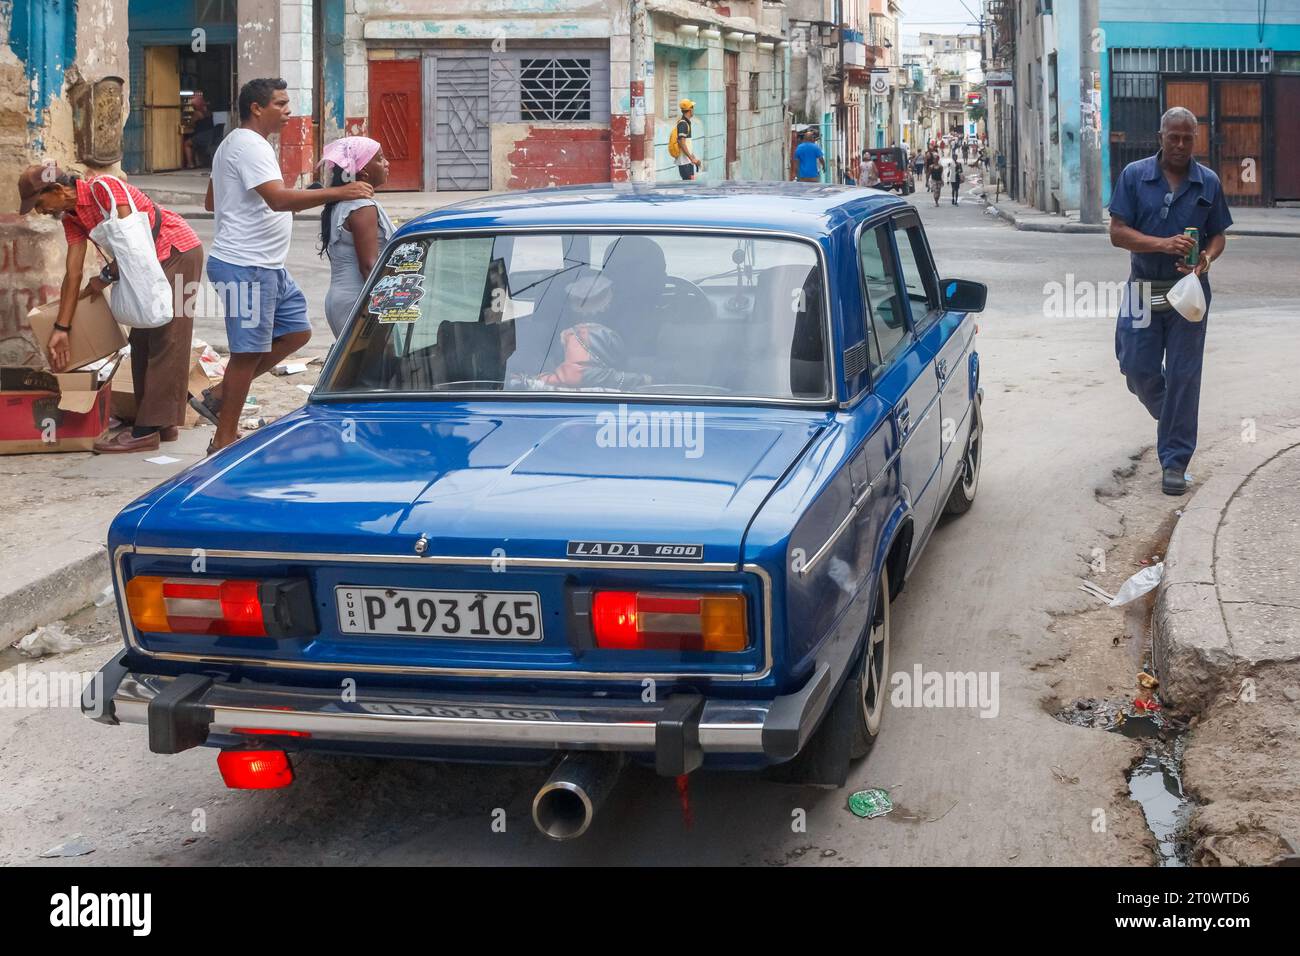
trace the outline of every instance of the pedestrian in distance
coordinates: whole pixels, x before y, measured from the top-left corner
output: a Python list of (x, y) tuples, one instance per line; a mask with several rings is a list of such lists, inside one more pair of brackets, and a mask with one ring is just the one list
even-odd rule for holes
[(293, 213), (335, 202), (371, 198), (373, 187), (361, 181), (320, 189), (294, 189), (286, 186), (269, 136), (279, 133), (290, 120), (291, 108), (285, 80), (262, 78), (246, 82), (238, 96), (240, 127), (225, 136), (214, 155), (205, 208), (214, 212), (214, 238), (207, 271), (224, 306), (229, 355), (224, 380), (191, 404), (218, 427), (208, 448), (209, 454), (237, 441), (240, 415), (252, 381), (307, 344), (312, 334), (305, 297), (284, 266), (292, 239)]
[[(1115, 186), (1109, 207), (1111, 244), (1130, 252), (1130, 276), (1116, 328), (1116, 354), (1127, 385), (1157, 422), (1157, 450), (1162, 470), (1162, 492), (1173, 496), (1187, 493), (1186, 469), (1196, 449), (1203, 354), (1211, 293), (1208, 275), (1211, 264), (1222, 255), (1232, 220), (1218, 175), (1193, 158), (1198, 122), (1193, 112), (1178, 106), (1163, 113), (1159, 133), (1159, 148), (1155, 155), (1126, 165)], [(1191, 321), (1169, 305), (1166, 297), (1173, 284), (1189, 273), (1199, 278), (1207, 309), (1200, 321)], [(1190, 228), (1197, 230), (1195, 240), (1185, 233)], [(1142, 302), (1141, 287), (1149, 290)]]
[(964, 170), (960, 159), (955, 153), (949, 166), (948, 164), (947, 171), (952, 192), (951, 199), (951, 204), (958, 205), (958, 195), (960, 186), (962, 182)]
[(67, 247), (65, 270), (54, 329), (47, 346), (49, 365), (56, 373), (66, 369), (70, 353), (70, 340), (77, 300), (100, 294), (119, 278), (116, 262), (109, 262), (80, 289), (88, 243), (95, 241), (92, 232), (109, 214), (125, 220), (134, 210), (147, 214), (160, 267), (172, 291), (171, 319), (155, 327), (129, 329), (130, 364), (136, 409), (132, 426), (94, 442), (95, 453), (128, 453), (157, 450), (161, 441), (177, 441), (187, 406), (193, 318), (192, 305), (203, 270), (204, 252), (198, 236), (180, 215), (157, 205), (137, 189), (113, 176), (82, 177), (53, 166), (29, 166), (19, 177), (20, 213), (34, 211), (60, 218)]
[(796, 168), (796, 179), (801, 182), (820, 182), (825, 166), (824, 152), (818, 143), (819, 135), (817, 129), (813, 128), (805, 131), (804, 140), (795, 149), (794, 157)]
[(928, 164), (929, 185), (936, 209), (939, 204), (945, 178), (946, 162), (939, 152), (934, 152)]
[[(321, 255), (329, 258), (331, 269), (330, 287), (325, 300), (326, 319), (336, 337), (340, 336), (351, 315), (352, 308), (382, 249), (395, 230), (394, 223), (376, 199), (372, 197), (325, 203), (321, 212)], [(333, 141), (325, 146), (322, 157), (325, 185), (338, 188), (350, 182), (363, 182), (378, 190), (388, 181), (389, 164), (378, 141), (367, 137), (351, 136)]]
[(863, 185), (870, 188), (880, 188), (880, 179), (878, 167), (872, 155), (869, 151), (864, 151), (863, 156), (864, 163), (863, 170)]
[[(693, 151), (693, 133), (694, 101), (688, 98), (684, 98), (679, 101), (680, 116), (670, 136), (669, 150), (675, 157), (681, 179), (689, 181), (695, 179), (698, 171), (703, 169), (703, 163)], [(673, 154), (674, 144), (678, 152)]]

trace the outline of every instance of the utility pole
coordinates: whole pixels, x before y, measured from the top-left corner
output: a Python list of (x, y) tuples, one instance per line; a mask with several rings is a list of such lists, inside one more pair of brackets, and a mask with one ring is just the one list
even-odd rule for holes
[(630, 0), (630, 96), (629, 139), (630, 179), (635, 182), (647, 180), (645, 165), (646, 147), (646, 117), (645, 94), (646, 72), (646, 33), (647, 21), (645, 0)]
[(1102, 44), (1102, 35), (1099, 27), (1098, 0), (1079, 0), (1080, 123), (1079, 132), (1080, 154), (1080, 222), (1088, 224), (1099, 224), (1101, 220), (1101, 142), (1100, 101), (1093, 103), (1094, 88), (1099, 78), (1100, 48)]

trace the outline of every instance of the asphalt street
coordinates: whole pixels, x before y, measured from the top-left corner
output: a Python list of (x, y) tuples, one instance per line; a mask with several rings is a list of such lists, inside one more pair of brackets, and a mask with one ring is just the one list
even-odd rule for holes
[[(942, 275), (988, 282), (989, 299), (978, 337), (984, 389), (985, 454), (978, 502), (969, 514), (941, 525), (893, 610), (891, 672), (972, 671), (999, 677), (996, 717), (968, 707), (892, 707), (885, 713), (883, 737), (843, 790), (819, 792), (721, 772), (691, 777), (689, 826), (673, 781), (629, 770), (585, 838), (555, 845), (536, 834), (527, 811), (545, 768), (501, 768), (317, 758), (300, 760), (298, 783), (283, 792), (225, 791), (209, 749), (168, 757), (149, 754), (142, 727), (100, 727), (67, 710), (0, 712), (0, 748), (7, 784), (0, 796), (0, 863), (35, 862), (39, 852), (79, 834), (95, 851), (60, 863), (459, 863), (1040, 864), (1149, 863), (1143, 815), (1127, 797), (1124, 773), (1136, 757), (1132, 740), (1058, 722), (1046, 711), (1041, 663), (1068, 652), (1047, 629), (1053, 615), (1078, 605), (1077, 578), (1090, 553), (1124, 531), (1116, 512), (1094, 493), (1154, 439), (1154, 424), (1118, 377), (1111, 314), (1060, 316), (1049, 308), (1055, 288), (1124, 280), (1128, 262), (1103, 236), (1016, 232), (969, 199), (935, 208), (925, 196), (920, 207)], [(1294, 240), (1240, 238), (1215, 266), (1201, 411), (1202, 444), (1226, 439), (1250, 419), (1268, 421), (1300, 415)], [(329, 271), (316, 256), (310, 224), (298, 224), (291, 270), (308, 294), (320, 346), (329, 343), (321, 308)], [(844, 808), (848, 793), (868, 786), (889, 789), (897, 809), (886, 817), (859, 820)], [(111, 642), (77, 652), (49, 666), (90, 670), (110, 655)], [(197, 333), (219, 343), (218, 328)]]

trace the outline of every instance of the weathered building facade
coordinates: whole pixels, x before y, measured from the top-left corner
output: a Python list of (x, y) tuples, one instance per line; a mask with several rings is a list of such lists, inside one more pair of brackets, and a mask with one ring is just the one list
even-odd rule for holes
[(1006, 185), (1017, 200), (1057, 213), (1079, 206), (1080, 148), (1085, 102), (1095, 103), (1093, 134), (1100, 138), (1102, 200), (1108, 203), (1111, 188), (1126, 164), (1156, 152), (1160, 115), (1171, 106), (1186, 106), (1200, 119), (1196, 156), (1219, 175), (1230, 205), (1264, 205), (1300, 200), (1300, 166), (1293, 161), (1300, 144), (1300, 0), (1282, 0), (1258, 6), (1189, 0), (1174, 7), (1156, 0), (1101, 0), (1096, 34), (1100, 69), (1091, 78), (1080, 75), (1078, 5), (1024, 0), (986, 0), (988, 32), (984, 47), (998, 73), (1009, 73), (1014, 87), (997, 89), (990, 99), (995, 154), (1005, 157)]
[(49, 162), (70, 168), (118, 169), (121, 155), (121, 131), (126, 112), (127, 76), (126, 0), (6, 0), (0, 3), (0, 363), (28, 361), (30, 354), (26, 317), (31, 308), (58, 296), (66, 247), (59, 224), (46, 216), (18, 216), (17, 177), (29, 164)]

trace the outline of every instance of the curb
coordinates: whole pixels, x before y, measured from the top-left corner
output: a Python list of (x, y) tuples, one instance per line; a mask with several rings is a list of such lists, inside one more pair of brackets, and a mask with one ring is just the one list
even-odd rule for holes
[(1251, 451), (1225, 466), (1196, 491), (1182, 512), (1166, 551), (1164, 576), (1158, 589), (1152, 621), (1152, 663), (1160, 680), (1161, 697), (1189, 713), (1197, 712), (1229, 685), (1238, 672), (1247, 669), (1251, 662), (1236, 656), (1221, 608), (1214, 573), (1215, 545), (1220, 524), (1233, 498), (1257, 470), (1287, 451), (1300, 445), (1300, 428), (1293, 428), (1264, 439)]
[[(999, 217), (1021, 231), (1051, 233), (1094, 234), (1106, 234), (1109, 228), (1104, 224), (1085, 224), (1066, 220), (1033, 218), (1021, 219), (1017, 213), (981, 196), (986, 205), (994, 210)], [(1240, 236), (1300, 239), (1300, 222), (1294, 230), (1284, 230), (1276, 228), (1234, 225), (1229, 232), (1229, 236)]]
[(91, 604), (109, 582), (109, 566), (106, 545), (72, 542), (65, 543), (75, 551), (55, 567), (37, 571), (34, 577), (0, 594), (0, 648), (9, 647), (36, 628), (54, 622)]

